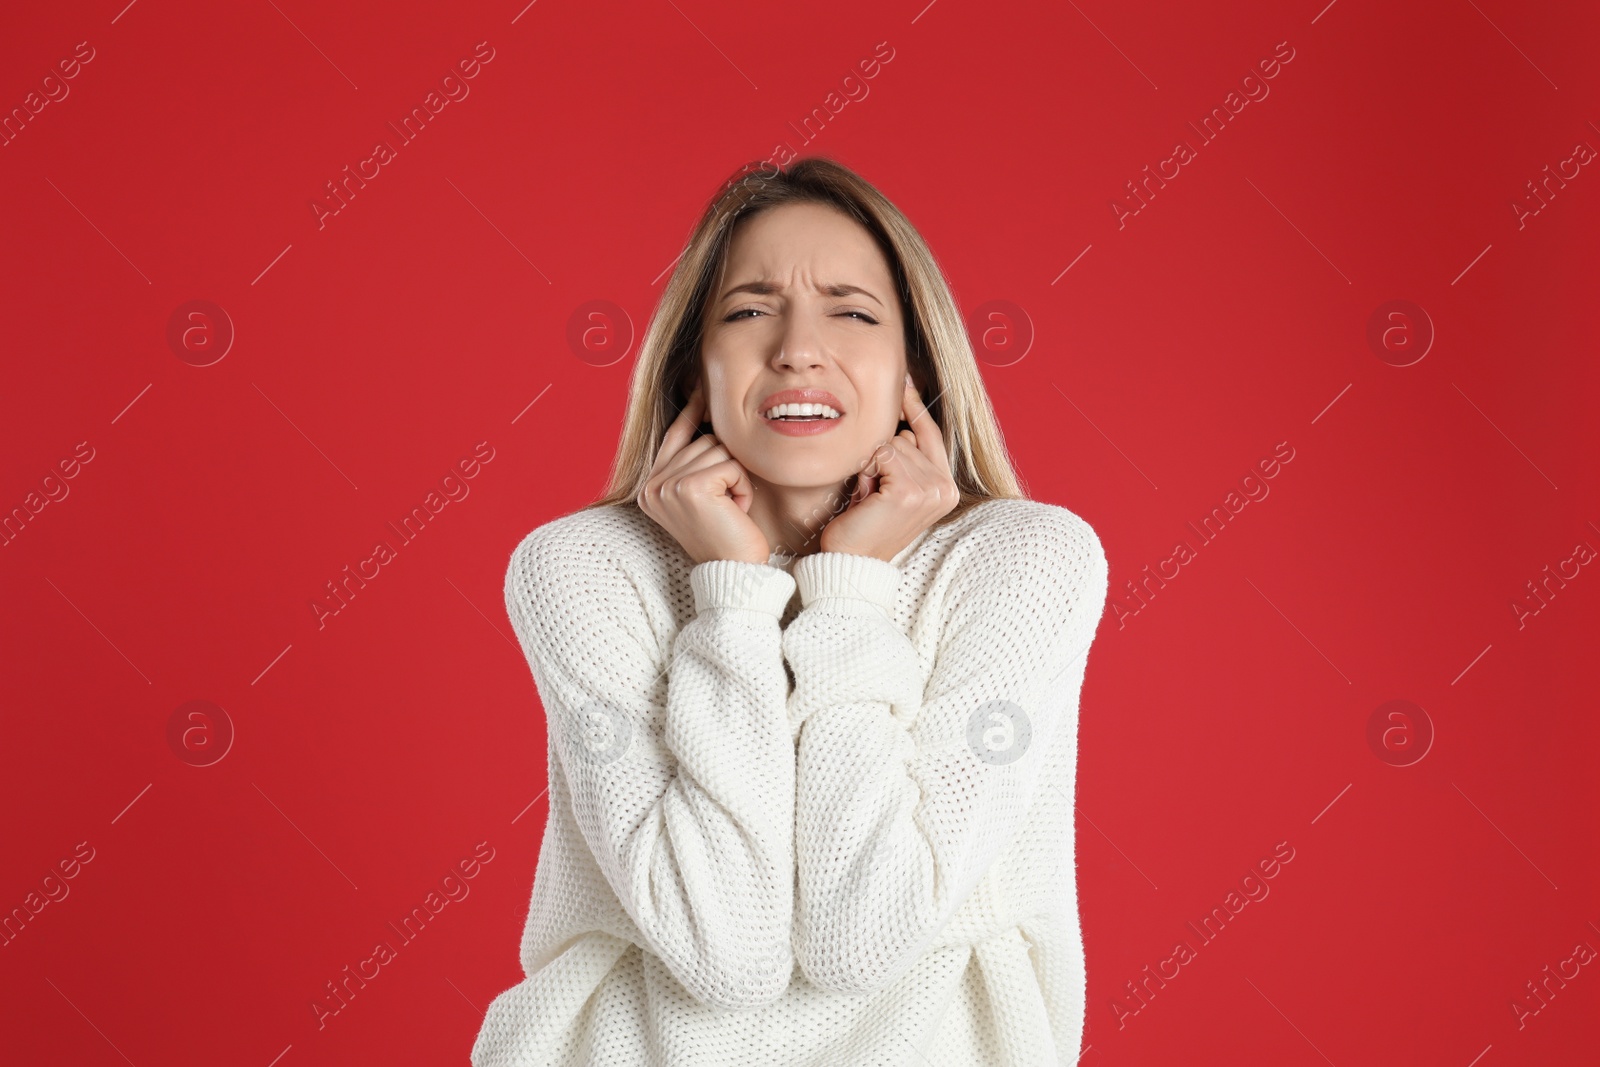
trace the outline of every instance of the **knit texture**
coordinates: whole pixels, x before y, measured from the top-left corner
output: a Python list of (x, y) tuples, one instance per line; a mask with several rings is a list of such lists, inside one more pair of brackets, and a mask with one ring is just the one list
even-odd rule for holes
[(525, 979), (492, 1000), (471, 1053), (472, 1067), (753, 1067), (1057, 1067), (1077, 1062), (1085, 1009), (1085, 966), (1078, 913), (1073, 819), (1079, 694), (1108, 587), (1107, 561), (1095, 531), (1072, 511), (1038, 501), (990, 500), (915, 540), (892, 561), (830, 552), (762, 564), (723, 560), (696, 564), (664, 529), (632, 506), (598, 507), (561, 516), (528, 534), (510, 556), (505, 603), (546, 713), (549, 808), (519, 953)]

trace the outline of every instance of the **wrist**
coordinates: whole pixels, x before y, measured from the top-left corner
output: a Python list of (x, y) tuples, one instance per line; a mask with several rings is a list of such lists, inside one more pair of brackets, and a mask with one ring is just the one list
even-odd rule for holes
[(758, 559), (753, 557), (753, 553), (746, 552), (744, 553), (712, 554), (703, 558), (691, 556), (695, 565), (717, 561), (767, 564), (771, 555), (765, 555)]
[(786, 571), (762, 562), (717, 559), (699, 563), (690, 570), (690, 583), (697, 614), (717, 608), (750, 609), (780, 618), (796, 588), (795, 579)]
[(864, 546), (856, 546), (845, 544), (835, 544), (824, 541), (819, 548), (821, 552), (839, 555), (855, 556), (873, 559), (883, 562), (892, 562), (897, 552), (884, 549), (871, 549)]
[(829, 537), (825, 527), (819, 541), (819, 552), (868, 557), (891, 563), (898, 550), (889, 551), (881, 546), (871, 546), (851, 543), (842, 539)]
[(795, 565), (793, 573), (804, 607), (825, 600), (870, 604), (885, 615), (893, 616), (901, 584), (901, 572), (889, 561), (863, 554), (824, 551), (800, 559)]

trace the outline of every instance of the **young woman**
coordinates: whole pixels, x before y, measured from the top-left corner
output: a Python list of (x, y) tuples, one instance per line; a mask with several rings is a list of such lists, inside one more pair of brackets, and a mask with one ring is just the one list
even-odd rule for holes
[(599, 502), (541, 525), (516, 546), (507, 573), (506, 602), (548, 719), (549, 812), (519, 954), (527, 977), (492, 1001), (470, 1057), (475, 1067), (807, 1065), (1062, 1065), (1076, 1062), (1083, 1028), (1085, 973), (1075, 879), (1073, 811), (1079, 690), (1107, 589), (1107, 563), (1093, 528), (1068, 509), (1025, 499), (1010, 467), (956, 304), (927, 246), (905, 217), (872, 186), (839, 164), (815, 157), (727, 183), (694, 230), (641, 346), (609, 492)]

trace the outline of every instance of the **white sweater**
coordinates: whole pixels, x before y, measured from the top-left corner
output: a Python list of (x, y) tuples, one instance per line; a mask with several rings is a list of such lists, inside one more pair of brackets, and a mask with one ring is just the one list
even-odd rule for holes
[(1074, 820), (1078, 695), (1108, 587), (1107, 561), (1093, 528), (1067, 509), (1031, 500), (989, 500), (915, 541), (892, 561), (830, 552), (761, 564), (717, 559), (697, 565), (665, 530), (631, 505), (576, 511), (535, 528), (512, 552), (505, 588), (507, 606), (547, 718), (548, 814), (519, 952), (525, 979), (492, 1000), (470, 1056), (473, 1067), (747, 1067), (1071, 1065), (1078, 1057), (1085, 1007), (1085, 966), (1077, 905)]

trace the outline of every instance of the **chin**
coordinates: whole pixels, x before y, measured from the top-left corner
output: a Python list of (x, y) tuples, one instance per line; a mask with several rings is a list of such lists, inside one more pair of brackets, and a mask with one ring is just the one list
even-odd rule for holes
[(855, 467), (839, 468), (836, 463), (825, 466), (810, 464), (795, 464), (777, 462), (763, 465), (758, 468), (750, 466), (746, 468), (753, 476), (776, 488), (787, 489), (813, 489), (837, 487), (855, 473)]
[[(831, 441), (825, 455), (820, 450), (802, 459), (798, 451), (785, 455), (785, 447), (790, 441), (764, 442), (758, 458), (748, 461), (740, 457), (740, 462), (751, 475), (775, 487), (794, 489), (814, 489), (840, 486), (865, 466), (876, 449), (893, 438), (896, 429), (888, 425), (880, 435), (867, 440)], [(793, 439), (797, 448), (805, 445), (804, 439)]]

